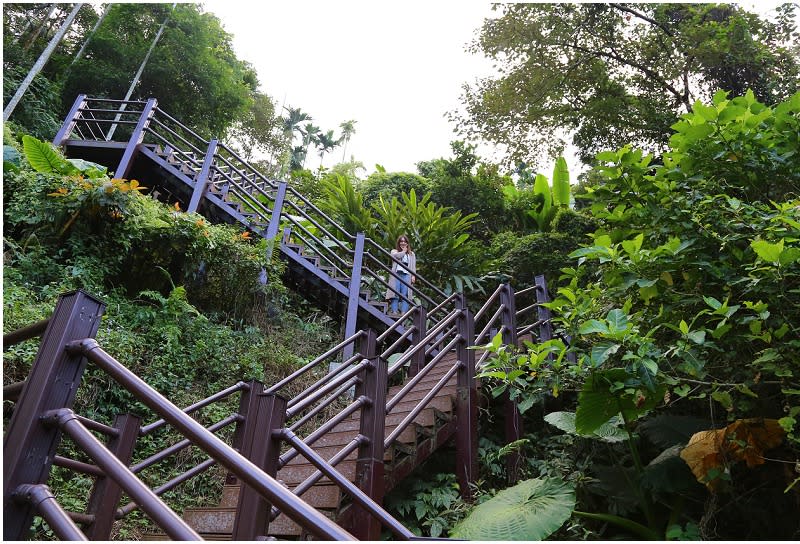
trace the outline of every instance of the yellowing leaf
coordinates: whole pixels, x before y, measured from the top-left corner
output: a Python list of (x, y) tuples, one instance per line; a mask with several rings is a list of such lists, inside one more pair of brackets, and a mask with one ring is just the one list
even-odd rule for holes
[(721, 472), (725, 466), (738, 461), (744, 460), (750, 468), (764, 463), (763, 453), (781, 444), (785, 431), (775, 419), (752, 418), (752, 419), (737, 420), (723, 429), (702, 431), (694, 434), (685, 448), (681, 451), (680, 456), (688, 465), (699, 482), (703, 483), (712, 491), (717, 490), (719, 479), (711, 479), (711, 474)]

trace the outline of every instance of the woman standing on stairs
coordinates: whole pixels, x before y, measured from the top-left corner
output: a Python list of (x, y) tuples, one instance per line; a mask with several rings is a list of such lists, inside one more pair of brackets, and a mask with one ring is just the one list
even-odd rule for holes
[(398, 300), (400, 304), (400, 313), (404, 313), (408, 311), (409, 305), (408, 301), (411, 297), (411, 285), (415, 282), (416, 264), (416, 257), (409, 243), (407, 236), (403, 235), (398, 237), (395, 248), (391, 250), (391, 254), (393, 261), (391, 270), (392, 274), (389, 278), (389, 287), (386, 292), (385, 298), (390, 301), (390, 309), (389, 316), (398, 316)]

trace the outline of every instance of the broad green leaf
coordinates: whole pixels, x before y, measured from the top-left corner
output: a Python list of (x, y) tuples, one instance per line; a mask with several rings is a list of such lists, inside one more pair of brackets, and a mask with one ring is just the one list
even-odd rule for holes
[(641, 233), (632, 240), (624, 240), (621, 244), (623, 248), (629, 256), (633, 256), (641, 249), (643, 241), (643, 233)]
[[(576, 415), (576, 431), (581, 434), (589, 434), (593, 432), (612, 417), (622, 412), (626, 420), (631, 421), (652, 409), (662, 401), (666, 387), (662, 384), (650, 384), (655, 388), (651, 391), (644, 391), (637, 389), (634, 394), (627, 393), (625, 384), (634, 381), (638, 381), (638, 376), (633, 375), (621, 368), (613, 368), (607, 370), (593, 372), (585, 382), (582, 390), (579, 394)], [(645, 366), (639, 366), (644, 370)]]
[(626, 331), (628, 327), (628, 316), (620, 309), (614, 309), (608, 312), (606, 319), (612, 332), (619, 332)]
[(589, 435), (581, 435), (576, 431), (575, 424), (576, 415), (574, 412), (562, 411), (557, 412), (551, 412), (544, 417), (545, 421), (565, 432), (572, 435), (583, 436), (600, 440), (611, 443), (621, 442), (628, 438), (628, 433), (619, 426), (619, 418), (615, 416), (595, 430), (595, 432)]
[(659, 292), (657, 285), (650, 285), (648, 286), (644, 286), (639, 288), (639, 292), (640, 296), (645, 303), (649, 305), (649, 301), (658, 296)]
[(18, 171), (20, 166), (20, 161), (21, 157), (18, 151), (13, 146), (7, 145), (3, 145), (3, 170)]
[(702, 330), (693, 331), (687, 335), (688, 339), (699, 345), (703, 345), (705, 341), (706, 331)]
[(701, 116), (707, 121), (713, 121), (717, 119), (718, 113), (716, 108), (712, 106), (705, 106), (701, 101), (696, 101), (692, 108), (693, 111)]
[(592, 347), (590, 358), (591, 363), (593, 368), (599, 368), (609, 357), (617, 352), (621, 346), (619, 344), (606, 342), (602, 342)]
[(743, 384), (738, 384), (734, 387), (741, 393), (744, 394), (753, 398), (758, 398), (758, 395), (750, 389), (747, 385)]
[(593, 333), (608, 334), (610, 332), (608, 327), (605, 323), (595, 319), (582, 323), (579, 329), (579, 334), (589, 334)]
[(611, 248), (613, 243), (610, 236), (605, 234), (594, 237), (594, 241), (595, 245), (608, 248)]
[(94, 179), (106, 176), (107, 172), (107, 167), (104, 166), (97, 163), (77, 158), (71, 158), (66, 160), (75, 167), (80, 172), (90, 179)]
[(776, 245), (763, 240), (758, 239), (751, 242), (751, 246), (758, 256), (763, 260), (772, 263), (779, 263), (781, 254), (784, 248), (784, 241), (782, 238)]
[(712, 399), (713, 399), (720, 403), (726, 409), (730, 408), (733, 404), (731, 396), (728, 392), (720, 391), (716, 391), (711, 394)]
[(575, 505), (575, 494), (573, 486), (555, 478), (527, 480), (501, 491), (497, 495), (475, 507), (466, 518), (457, 524), (450, 533), (451, 538), (482, 541), (543, 540), (559, 529), (571, 515)]
[(570, 203), (570, 188), (568, 167), (565, 158), (562, 156), (556, 160), (554, 169), (552, 182), (553, 188), (553, 201), (556, 206), (564, 207), (568, 207)]
[(59, 156), (50, 144), (39, 140), (29, 135), (23, 135), (23, 148), (26, 158), (33, 169), (42, 173), (58, 173), (66, 175), (75, 167)]
[(779, 264), (782, 266), (787, 266), (799, 260), (800, 260), (800, 248), (789, 247), (791, 248), (785, 248), (780, 255), (779, 260)]
[(679, 326), (681, 333), (685, 335), (689, 333), (689, 329), (688, 325), (685, 320), (681, 320)]
[(535, 178), (533, 190), (535, 195), (541, 195), (542, 201), (542, 205), (540, 209), (536, 210), (531, 210), (531, 214), (537, 222), (540, 231), (544, 231), (548, 221), (553, 201), (553, 199), (547, 178), (542, 174), (537, 174)]
[(502, 334), (503, 333), (499, 332), (492, 338), (491, 344), (492, 348), (496, 351), (502, 344)]

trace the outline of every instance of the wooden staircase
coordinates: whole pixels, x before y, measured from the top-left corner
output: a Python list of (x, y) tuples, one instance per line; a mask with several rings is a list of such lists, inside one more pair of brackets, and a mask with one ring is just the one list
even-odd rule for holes
[[(455, 412), (456, 377), (452, 376), (445, 386), (386, 450), (384, 456), (385, 492), (389, 491), (431, 455), (439, 447), (452, 437), (456, 429)], [(231, 482), (224, 486), (219, 504), (208, 507), (191, 508), (184, 511), (183, 517), (205, 540), (231, 540), (240, 488), (237, 483)], [(345, 493), (327, 478), (323, 478), (299, 497), (347, 529), (352, 523), (351, 504)], [(445, 374), (455, 361), (456, 353), (448, 353), (420, 381), (414, 389), (387, 413), (385, 430), (387, 436), (401, 423), (427, 393)], [(360, 422), (357, 412), (314, 443), (314, 450), (326, 459), (330, 459), (355, 439), (359, 432)], [(292, 459), (277, 472), (277, 479), (292, 491), (316, 471), (316, 467), (298, 455)], [(280, 513), (269, 525), (267, 536), (281, 540), (308, 539), (309, 535), (297, 524)], [(336, 465), (336, 469), (350, 481), (355, 483), (356, 467), (356, 451)], [(387, 399), (391, 400), (405, 384), (389, 387)], [(145, 540), (164, 540), (166, 535), (160, 533), (146, 535)]]
[[(287, 184), (268, 180), (218, 141), (206, 141), (164, 114), (157, 124), (149, 122), (161, 113), (152, 100), (127, 107), (133, 128), (127, 142), (110, 142), (84, 135), (82, 123), (97, 125), (104, 109), (91, 110), (87, 97), (79, 97), (53, 143), (63, 147), (66, 155), (104, 164), (119, 177), (143, 180), (166, 203), (178, 202), (182, 210), (199, 212), (211, 221), (235, 224), (268, 240), (287, 264), (284, 283), (338, 319), (345, 315), (345, 339), (369, 329), (383, 332), (385, 353), (364, 355), (364, 360), (387, 362), (391, 354), (415, 353), (415, 362), (407, 361), (409, 370), (423, 363), (422, 379), (397, 402), (393, 402), (413, 377), (408, 375), (399, 386), (389, 386), (381, 416), (384, 426), (382, 493), (372, 498), (380, 504), (382, 497), (449, 440), (456, 438), (458, 455), (465, 455), (454, 468), (464, 491), (476, 473), (477, 428), (477, 400), (474, 353), (466, 348), (489, 342), (491, 330), (504, 330), (504, 338), (516, 327), (513, 289), (502, 285), (473, 318), (462, 295), (449, 297), (418, 274), (414, 293), (418, 298), (414, 319), (401, 322), (389, 317), (382, 295), (391, 272), (389, 253), (361, 235), (350, 235)], [(347, 493), (325, 476), (310, 485), (303, 484), (318, 468), (299, 454), (280, 463), (276, 476), (290, 491), (305, 486), (299, 497), (350, 532), (353, 528), (356, 508)], [(343, 450), (362, 437), (361, 408), (312, 443), (314, 451), (325, 460), (344, 457), (334, 468), (350, 482), (358, 483), (358, 449)], [(185, 511), (183, 518), (206, 539), (231, 539), (242, 491), (236, 481), (228, 481), (217, 504)], [(268, 536), (280, 539), (307, 538), (301, 527), (277, 511), (269, 525)], [(412, 421), (391, 441), (386, 440), (407, 419)], [(483, 332), (476, 336), (473, 328), (484, 313)], [(434, 395), (430, 392), (449, 375), (446, 385)], [(493, 316), (488, 306), (499, 301), (500, 307)], [(164, 534), (153, 534), (149, 539), (165, 540)], [(374, 464), (380, 457), (379, 453), (370, 458)]]

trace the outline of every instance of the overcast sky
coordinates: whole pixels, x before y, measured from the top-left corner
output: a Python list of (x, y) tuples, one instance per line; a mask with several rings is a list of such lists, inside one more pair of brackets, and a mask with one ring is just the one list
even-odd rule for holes
[[(489, 2), (473, 0), (380, 1), (350, 0), (282, 0), (276, 1), (208, 0), (203, 3), (206, 10), (218, 16), (227, 32), (231, 33), (237, 56), (255, 66), (263, 91), (282, 105), (300, 108), (314, 118), (313, 122), (325, 132), (332, 129), (338, 138), (341, 122), (355, 120), (355, 133), (346, 150), (347, 157), (362, 162), (367, 170), (361, 176), (374, 172), (376, 162), (391, 171), (416, 172), (415, 164), (420, 161), (451, 156), (450, 142), (457, 138), (450, 123), (444, 117), (445, 113), (460, 107), (462, 85), (492, 73), (491, 64), (482, 57), (469, 54), (465, 49), (487, 17), (493, 17)], [(765, 13), (781, 2), (741, 2), (748, 9)], [(323, 164), (329, 167), (343, 160), (343, 149), (339, 148), (325, 157)], [(574, 157), (568, 151), (565, 156), (573, 175), (580, 170)], [(309, 152), (306, 166), (313, 169), (319, 165), (318, 156)], [(491, 147), (480, 147), (478, 153), (485, 159), (494, 159)]]
[[(338, 138), (341, 122), (354, 119), (356, 132), (347, 147), (346, 154), (363, 163), (366, 169), (362, 176), (374, 172), (376, 162), (390, 171), (416, 171), (415, 164), (420, 161), (452, 156), (449, 144), (455, 137), (452, 125), (444, 117), (445, 112), (458, 108), (462, 84), (488, 74), (490, 66), (485, 59), (468, 54), (464, 48), (480, 27), (484, 18), (492, 15), (488, 2), (460, 1), (321, 1), (301, 0), (266, 2), (207, 0), (202, 5), (220, 19), (226, 31), (233, 35), (233, 44), (238, 57), (251, 63), (258, 73), (261, 89), (282, 105), (300, 108), (314, 118), (313, 122), (325, 132), (332, 129)], [(344, 149), (339, 148), (325, 157), (323, 165), (328, 167), (342, 161)], [(309, 152), (306, 167), (315, 168), (319, 165), (318, 156)]]

